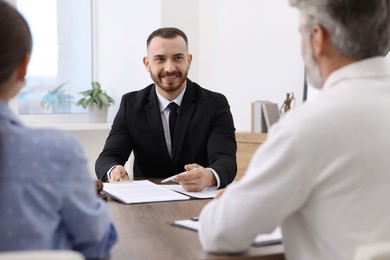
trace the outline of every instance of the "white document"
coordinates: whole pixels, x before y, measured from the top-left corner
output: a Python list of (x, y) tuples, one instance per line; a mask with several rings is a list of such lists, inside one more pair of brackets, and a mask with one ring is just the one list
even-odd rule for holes
[(179, 193), (164, 188), (147, 180), (140, 181), (128, 181), (113, 183), (103, 183), (103, 191), (107, 194), (116, 199), (126, 204), (130, 204), (152, 202), (171, 201), (184, 200), (188, 200), (189, 197)]
[(194, 231), (198, 231), (199, 227), (199, 223), (200, 222), (189, 219), (186, 219), (182, 220), (178, 220), (174, 221), (173, 225), (189, 229)]
[(282, 241), (282, 234), (280, 226), (279, 228), (278, 226), (275, 230), (268, 234), (261, 234), (257, 235), (253, 243), (254, 246), (268, 245), (273, 244), (281, 243)]
[[(277, 227), (274, 231), (268, 234), (261, 234), (257, 235), (253, 243), (251, 244), (254, 246), (260, 246), (265, 245), (278, 244), (282, 242), (282, 235), (280, 227)], [(196, 231), (198, 231), (199, 227), (199, 223), (200, 222), (189, 219), (186, 219), (182, 220), (178, 220), (174, 221), (173, 225), (185, 228)]]
[(158, 185), (170, 190), (171, 190), (184, 194), (193, 198), (206, 199), (210, 198), (214, 198), (216, 196), (215, 195), (220, 191), (215, 188), (217, 187), (207, 187), (202, 190), (203, 191), (197, 192), (189, 192), (185, 190), (184, 190), (182, 186), (178, 184), (174, 184), (172, 185)]

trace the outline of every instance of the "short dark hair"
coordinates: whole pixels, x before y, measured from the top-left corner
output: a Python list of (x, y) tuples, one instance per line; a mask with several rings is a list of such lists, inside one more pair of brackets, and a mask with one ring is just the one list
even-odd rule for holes
[(4, 1), (0, 0), (0, 36), (1, 34), (0, 43), (0, 85), (7, 81), (14, 70), (32, 50), (32, 39), (30, 30), (26, 21), (16, 9)]
[(290, 4), (297, 7), (301, 11), (301, 15), (305, 26), (310, 27), (314, 24), (319, 24), (328, 32), (337, 50), (345, 57), (361, 59), (380, 55), (384, 56), (389, 52), (390, 46), (390, 0), (375, 0), (373, 1), (363, 0), (290, 0)]
[(147, 48), (148, 48), (150, 43), (153, 38), (157, 37), (161, 37), (165, 39), (170, 39), (174, 38), (178, 36), (183, 38), (187, 46), (188, 46), (188, 39), (185, 33), (179, 29), (178, 28), (170, 27), (165, 27), (156, 30), (151, 33), (147, 40)]

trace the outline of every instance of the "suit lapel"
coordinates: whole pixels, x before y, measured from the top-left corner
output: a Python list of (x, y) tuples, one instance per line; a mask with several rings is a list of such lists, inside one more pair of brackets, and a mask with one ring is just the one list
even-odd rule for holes
[(186, 135), (189, 123), (191, 120), (196, 109), (197, 104), (196, 103), (196, 95), (194, 87), (191, 81), (187, 78), (187, 84), (185, 93), (180, 107), (178, 116), (176, 124), (175, 137), (175, 141), (172, 153), (172, 161), (175, 162), (177, 161), (183, 147), (183, 145)]
[[(155, 87), (153, 87), (150, 92), (149, 95), (149, 101), (150, 102), (145, 105), (145, 109), (148, 120), (149, 125), (154, 138), (157, 144), (157, 148), (160, 152), (162, 156), (164, 161), (170, 161), (170, 157), (169, 156), (165, 139), (164, 132), (161, 120), (161, 113), (159, 108), (158, 103), (157, 97), (155, 91)], [(150, 149), (154, 149), (156, 148), (150, 147)]]

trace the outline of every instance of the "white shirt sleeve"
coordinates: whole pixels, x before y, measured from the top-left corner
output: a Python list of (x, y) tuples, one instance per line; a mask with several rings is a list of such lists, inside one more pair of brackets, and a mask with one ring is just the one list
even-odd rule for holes
[(208, 169), (212, 172), (215, 177), (217, 182), (216, 188), (217, 190), (220, 186), (220, 179), (218, 175), (215, 170), (211, 168), (206, 168)]
[(118, 165), (115, 165), (111, 167), (107, 172), (107, 178), (110, 182), (111, 178), (111, 175), (110, 177), (111, 171)]
[(269, 133), (269, 138), (255, 153), (246, 173), (240, 181), (229, 185), (221, 197), (208, 203), (201, 212), (200, 219), (199, 238), (203, 248), (207, 251), (225, 253), (238, 253), (247, 249), (258, 234), (272, 232), (290, 214), (301, 206), (309, 194), (309, 190), (304, 180), (307, 179), (307, 161), (302, 158), (303, 151), (298, 148), (294, 139), (289, 132), (279, 129), (272, 137)]

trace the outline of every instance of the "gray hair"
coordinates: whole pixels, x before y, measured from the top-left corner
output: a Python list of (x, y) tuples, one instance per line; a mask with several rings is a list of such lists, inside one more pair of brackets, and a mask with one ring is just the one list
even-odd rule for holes
[(329, 34), (333, 43), (340, 54), (346, 57), (351, 58), (361, 59), (380, 55), (384, 56), (390, 51), (390, 0), (289, 0), (290, 4), (299, 9), (305, 26), (309, 28), (315, 24), (321, 25)]

